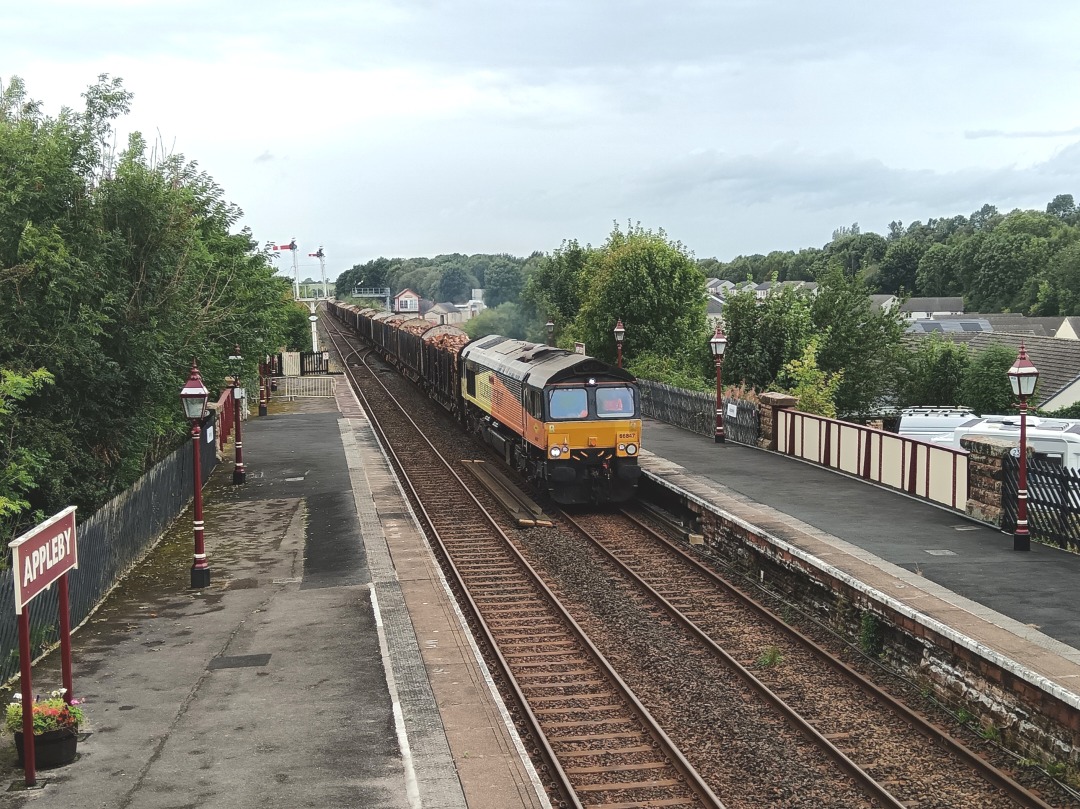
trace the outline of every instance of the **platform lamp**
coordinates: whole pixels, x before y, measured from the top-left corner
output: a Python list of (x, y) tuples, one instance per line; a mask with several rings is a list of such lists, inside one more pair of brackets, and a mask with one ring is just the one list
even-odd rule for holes
[(243, 460), (241, 407), (244, 396), (244, 390), (240, 386), (240, 377), (243, 359), (239, 346), (235, 344), (233, 352), (228, 358), (232, 374), (231, 392), (233, 401), (233, 410), (235, 437), (234, 445), (235, 457), (233, 480), (234, 485), (246, 483), (246, 473)]
[(210, 570), (205, 552), (203, 510), (202, 505), (200, 448), (201, 434), (200, 423), (207, 413), (208, 391), (203, 382), (194, 358), (190, 374), (180, 393), (185, 416), (192, 422), (193, 472), (194, 491), (193, 496), (194, 555), (191, 571), (191, 589), (202, 589), (210, 584)]
[(716, 382), (716, 413), (714, 443), (725, 443), (725, 432), (723, 422), (723, 408), (722, 389), (721, 368), (724, 354), (727, 344), (727, 338), (722, 331), (718, 323), (714, 334), (709, 341), (709, 346), (715, 362)]
[(623, 342), (625, 338), (626, 329), (619, 318), (613, 331), (617, 347), (617, 366), (622, 369), (622, 362)]
[(1017, 519), (1014, 534), (1014, 551), (1030, 551), (1030, 535), (1028, 526), (1027, 457), (1026, 424), (1027, 418), (1027, 400), (1034, 392), (1039, 375), (1038, 371), (1029, 359), (1022, 341), (1015, 364), (1007, 372), (1013, 393), (1020, 401), (1019, 473), (1018, 480)]
[(547, 334), (547, 346), (554, 346), (553, 338), (555, 327), (553, 320), (549, 318), (545, 326)]

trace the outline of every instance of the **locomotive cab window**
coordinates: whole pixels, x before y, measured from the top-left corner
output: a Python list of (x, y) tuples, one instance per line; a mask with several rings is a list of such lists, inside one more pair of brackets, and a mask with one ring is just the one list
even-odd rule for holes
[(548, 407), (551, 420), (577, 419), (588, 418), (588, 404), (587, 393), (584, 388), (556, 388), (549, 391)]
[(635, 407), (633, 390), (629, 387), (624, 386), (612, 387), (601, 387), (596, 389), (596, 398), (597, 414), (599, 418), (629, 418), (634, 415)]

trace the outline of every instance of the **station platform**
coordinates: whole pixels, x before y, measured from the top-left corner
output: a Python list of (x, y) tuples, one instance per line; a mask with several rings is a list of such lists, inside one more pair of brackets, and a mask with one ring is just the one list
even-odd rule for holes
[(664, 485), (683, 491), (763, 531), (825, 565), (921, 615), (980, 653), (1080, 708), (1080, 628), (1073, 595), (1080, 581), (1080, 555), (1032, 541), (1030, 552), (1014, 552), (1012, 535), (913, 497), (774, 452), (730, 442), (723, 443), (661, 422), (645, 419), (641, 463), (645, 473)]
[[(59, 769), (38, 771), (38, 789), (26, 790), (9, 734), (2, 736), (0, 762), (9, 791), (0, 790), (0, 806), (240, 809), (339, 809), (550, 809), (547, 800), (365, 415), (346, 385), (336, 384), (335, 398), (274, 401), (268, 416), (247, 421), (243, 436), (247, 483), (233, 487), (231, 448), (204, 488), (206, 545), (213, 581), (204, 591), (189, 590), (193, 539), (190, 509), (73, 636), (74, 690), (86, 713), (77, 761)], [(53, 653), (33, 667), (35, 692), (44, 693), (60, 686), (59, 654)]]

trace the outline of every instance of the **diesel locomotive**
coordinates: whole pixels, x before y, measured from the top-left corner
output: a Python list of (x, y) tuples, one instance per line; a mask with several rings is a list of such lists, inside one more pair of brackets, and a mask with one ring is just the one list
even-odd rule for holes
[(625, 502), (633, 497), (640, 474), (641, 419), (639, 393), (632, 374), (597, 359), (541, 344), (492, 335), (472, 340), (454, 325), (435, 325), (409, 315), (396, 315), (329, 300), (327, 310), (371, 344), (381, 356), (422, 387), (429, 396), (451, 412), (468, 429), (494, 448), (503, 459), (562, 504)]

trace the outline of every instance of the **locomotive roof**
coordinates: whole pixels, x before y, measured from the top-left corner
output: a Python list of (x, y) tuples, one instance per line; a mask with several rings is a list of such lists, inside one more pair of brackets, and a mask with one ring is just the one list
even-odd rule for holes
[(565, 381), (582, 375), (601, 376), (616, 380), (633, 381), (634, 376), (625, 371), (595, 358), (540, 344), (498, 336), (491, 336), (476, 340), (464, 348), (461, 354), (464, 359), (471, 359), (510, 377), (540, 387)]

